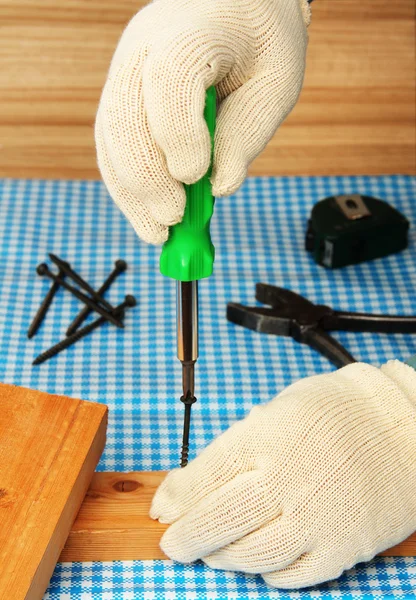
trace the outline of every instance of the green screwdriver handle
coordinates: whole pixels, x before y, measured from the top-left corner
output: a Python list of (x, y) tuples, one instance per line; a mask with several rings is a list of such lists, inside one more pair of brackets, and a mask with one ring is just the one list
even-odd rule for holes
[[(212, 167), (212, 163), (207, 173), (197, 183), (190, 185), (185, 185), (186, 197), (186, 205), (183, 220), (170, 228), (168, 241), (163, 246), (160, 258), (160, 272), (164, 275), (179, 281), (193, 281), (208, 277), (212, 274), (215, 255), (215, 250), (210, 237), (210, 222), (214, 207), (214, 201), (210, 179)], [(215, 87), (210, 87), (206, 93), (206, 102), (204, 114), (211, 138), (211, 147), (213, 151), (216, 116), (216, 92)]]

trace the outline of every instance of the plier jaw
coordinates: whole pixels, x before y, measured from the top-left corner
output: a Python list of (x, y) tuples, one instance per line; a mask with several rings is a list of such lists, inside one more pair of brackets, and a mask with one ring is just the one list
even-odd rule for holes
[(416, 333), (416, 317), (381, 315), (336, 311), (325, 305), (317, 305), (298, 294), (290, 290), (258, 282), (256, 286), (256, 300), (270, 308), (257, 306), (247, 307), (241, 304), (231, 303), (227, 304), (227, 320), (257, 332), (290, 337), (301, 343), (309, 345), (331, 361), (338, 368), (357, 361), (340, 343), (326, 332), (330, 330), (365, 331), (388, 333)]

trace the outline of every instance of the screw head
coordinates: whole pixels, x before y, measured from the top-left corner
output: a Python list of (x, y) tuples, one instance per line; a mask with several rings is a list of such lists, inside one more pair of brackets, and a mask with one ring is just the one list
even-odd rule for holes
[(137, 302), (134, 296), (130, 295), (126, 295), (125, 300), (126, 304), (131, 307), (135, 306), (137, 303)]
[(48, 271), (49, 270), (47, 265), (46, 263), (43, 263), (39, 264), (36, 270), (39, 276), (40, 275), (45, 275)]
[(119, 260), (115, 261), (115, 266), (117, 270), (117, 271), (122, 272), (126, 270), (127, 268), (127, 262), (122, 259), (117, 259)]

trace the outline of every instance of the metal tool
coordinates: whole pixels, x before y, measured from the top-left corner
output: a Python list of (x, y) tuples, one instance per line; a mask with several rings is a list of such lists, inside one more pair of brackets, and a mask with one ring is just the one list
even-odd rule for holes
[(298, 294), (289, 290), (261, 283), (257, 283), (256, 288), (256, 300), (271, 307), (247, 307), (240, 304), (231, 303), (227, 304), (227, 320), (257, 332), (291, 337), (301, 343), (309, 345), (331, 361), (338, 368), (357, 361), (338, 341), (325, 332), (333, 330), (380, 333), (416, 333), (416, 316), (403, 316), (383, 315), (347, 312), (334, 310), (325, 305), (317, 305)]
[[(214, 206), (214, 201), (210, 180), (211, 166), (206, 175), (196, 183), (185, 187), (187, 202), (182, 222), (170, 228), (169, 237), (162, 250), (160, 261), (161, 274), (177, 280), (177, 355), (182, 364), (182, 383), (183, 393), (181, 400), (185, 405), (185, 412), (181, 462), (181, 467), (186, 466), (188, 459), (191, 406), (196, 400), (194, 393), (194, 368), (198, 355), (198, 280), (212, 275), (215, 252), (210, 236), (209, 226)], [(216, 115), (216, 88), (210, 87), (206, 94), (205, 118), (213, 147)]]
[[(115, 267), (99, 289), (97, 293), (101, 296), (108, 290), (119, 274), (123, 272), (127, 269), (127, 265), (126, 261), (120, 259), (115, 262)], [(71, 336), (78, 328), (88, 316), (91, 312), (91, 309), (86, 305), (79, 313), (75, 318), (70, 325), (67, 330), (67, 336)]]
[(55, 255), (50, 252), (49, 256), (54, 263), (70, 278), (82, 288), (89, 293), (96, 302), (101, 304), (110, 312), (114, 311), (114, 307), (107, 301), (79, 275), (70, 267), (70, 265)]
[[(38, 365), (55, 356), (59, 353), (90, 333), (97, 328), (107, 322), (107, 319), (103, 317), (99, 317), (98, 319), (69, 336), (68, 336), (41, 354), (33, 361), (32, 365)], [(124, 316), (124, 309), (128, 307), (132, 307), (136, 305), (136, 299), (132, 295), (127, 295), (123, 303), (116, 307), (114, 311), (114, 315), (122, 319)]]
[(103, 308), (98, 304), (77, 289), (70, 285), (61, 278), (50, 271), (46, 263), (43, 263), (37, 266), (37, 273), (42, 276), (45, 275), (69, 291), (76, 297), (83, 302), (90, 308), (95, 311), (118, 327), (120, 328), (124, 328), (123, 323), (117, 319), (114, 315)]
[[(37, 312), (34, 317), (29, 327), (27, 335), (30, 340), (35, 334), (43, 321), (52, 302), (60, 286), (57, 282), (53, 282), (44, 299), (39, 307)], [(64, 278), (65, 275), (63, 271), (60, 269), (58, 275), (60, 278)]]

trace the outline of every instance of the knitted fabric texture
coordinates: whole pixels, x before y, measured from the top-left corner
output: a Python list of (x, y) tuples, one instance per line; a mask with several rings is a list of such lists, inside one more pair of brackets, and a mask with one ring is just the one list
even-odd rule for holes
[(210, 567), (259, 574), (272, 586), (283, 588), (301, 588), (336, 578), (345, 570), (406, 539), (416, 528), (416, 371), (398, 361), (391, 361), (380, 369), (361, 363), (355, 363), (333, 373), (311, 377), (291, 385), (267, 405), (254, 407), (248, 417), (234, 425), (218, 438), (184, 469), (174, 470), (166, 478), (155, 495), (151, 509), (151, 517), (171, 525), (162, 538), (161, 547), (168, 556), (180, 562), (189, 562), (202, 558)]
[(169, 226), (181, 220), (185, 204), (185, 193), (182, 183), (194, 183), (206, 173), (210, 160), (210, 138), (203, 116), (206, 88), (216, 85), (219, 103), (212, 179), (214, 194), (220, 196), (232, 194), (244, 182), (249, 164), (263, 149), (296, 103), (303, 82), (310, 10), (307, 0), (156, 0), (138, 13), (127, 26), (117, 47), (103, 91), (97, 115), (95, 128), (98, 163), (104, 181), (113, 199), (129, 220), (141, 239), (151, 243), (161, 243), (167, 239)]

